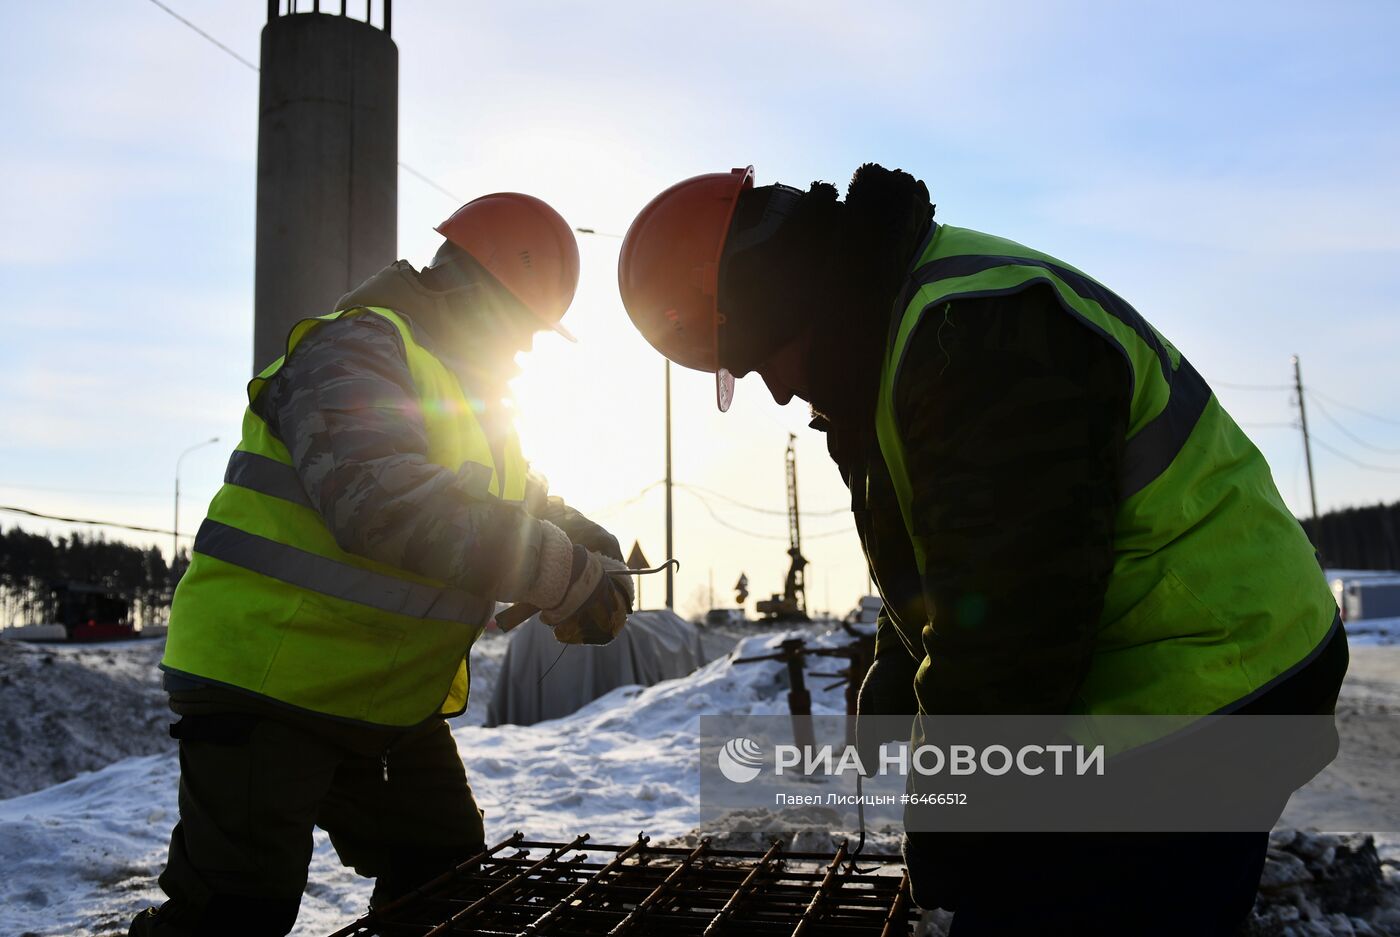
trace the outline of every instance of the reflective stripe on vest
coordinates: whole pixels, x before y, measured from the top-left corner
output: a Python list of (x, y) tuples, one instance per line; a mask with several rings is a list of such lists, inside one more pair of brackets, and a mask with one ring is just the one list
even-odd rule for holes
[[(1107, 588), (1091, 664), (1074, 709), (1086, 713), (1200, 714), (1223, 711), (1261, 691), (1315, 651), (1332, 628), (1336, 608), (1309, 541), (1277, 493), (1267, 462), (1214, 398), (1208, 386), (1181, 354), (1127, 303), (1084, 274), (1048, 256), (1000, 238), (948, 226), (935, 226), (921, 252), (893, 317), (876, 410), (877, 435), (921, 575), (927, 572), (929, 547), (913, 518), (914, 492), (895, 406), (896, 389), (915, 331), (925, 314), (961, 299), (1015, 294), (1039, 284), (1050, 288), (1062, 309), (1123, 355), (1133, 386), (1120, 478), (1114, 569)], [(924, 657), (921, 630), (976, 626), (948, 620), (957, 615), (931, 608), (934, 622), (896, 622), (899, 636), (916, 658)]]
[[(326, 715), (383, 725), (412, 725), (436, 713), (456, 714), (465, 708), (468, 684), (466, 653), (495, 608), (491, 599), (342, 550), (300, 482), (288, 451), (250, 406), (285, 358), (266, 368), (250, 385), (242, 439), (197, 536), (189, 569), (177, 587), (163, 667)], [(504, 439), (500, 464), (455, 374), (416, 341), (409, 323), (389, 309), (352, 309), (296, 324), (288, 337), (288, 355), (313, 328), (346, 315), (379, 315), (395, 325), (402, 340), (428, 442), (428, 460), (456, 472), (462, 488), (471, 498), (523, 503), (528, 472), (513, 431)]]
[[(1134, 308), (1106, 288), (1076, 270), (1048, 259), (979, 255), (964, 255), (942, 258), (919, 266), (911, 276), (914, 286), (925, 286), (939, 281), (972, 276), (1001, 267), (1032, 268), (1045, 272), (1043, 276), (1032, 275), (1015, 285), (998, 290), (969, 290), (940, 296), (937, 302), (1015, 293), (1037, 284), (1072, 290), (1079, 298), (1092, 302), (1133, 331), (1158, 356), (1163, 377), (1170, 385), (1170, 396), (1165, 408), (1128, 440), (1124, 450), (1119, 492), (1121, 498), (1131, 497), (1164, 471), (1185, 443), (1212, 394), (1207, 384), (1185, 358), (1178, 357), (1179, 365), (1175, 367), (1159, 336)], [(1081, 320), (1101, 336), (1108, 337), (1094, 322), (1081, 316)]]

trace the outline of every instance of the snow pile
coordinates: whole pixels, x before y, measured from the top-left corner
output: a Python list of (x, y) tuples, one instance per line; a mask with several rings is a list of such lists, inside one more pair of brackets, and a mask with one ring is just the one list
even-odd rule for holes
[(166, 731), (171, 718), (156, 666), (163, 652), (163, 640), (118, 642), (87, 645), (33, 645), (0, 640), (0, 742), (6, 754), (5, 770), (0, 773), (0, 799), (41, 789), (130, 756), (174, 751), (175, 745)]
[[(619, 687), (567, 717), (530, 726), (462, 727), (454, 733), (484, 813), (489, 840), (523, 829), (533, 837), (567, 839), (586, 831), (599, 841), (628, 841), (644, 830), (655, 839), (682, 836), (698, 823), (698, 719), (702, 714), (787, 715), (787, 678), (784, 664), (771, 661), (734, 666), (733, 658), (771, 653), (791, 631), (741, 640), (729, 657), (718, 659), (686, 677), (647, 687)], [(844, 688), (812, 689), (814, 715), (835, 715), (845, 713)], [(808, 634), (809, 646), (838, 646), (851, 640), (842, 633)]]
[[(586, 832), (599, 842), (626, 842), (643, 830), (656, 841), (690, 841), (699, 822), (698, 720), (701, 715), (787, 715), (786, 667), (776, 660), (735, 666), (734, 658), (770, 653), (788, 636), (802, 635), (813, 648), (844, 645), (849, 636), (810, 630), (744, 637), (729, 657), (717, 659), (689, 676), (650, 687), (620, 687), (567, 717), (526, 727), (487, 728), (478, 724), (507, 643), (498, 636), (484, 639), (473, 654), (474, 702), (467, 719), (454, 721), (454, 735), (485, 817), (488, 840), (496, 841), (520, 829), (533, 838), (564, 840)], [(169, 833), (176, 819), (177, 759), (171, 752), (127, 759), (49, 789), (0, 802), (0, 934), (83, 937), (124, 932), (126, 920), (139, 909), (163, 900), (154, 880), (164, 864)], [(1254, 933), (1370, 933), (1353, 921), (1374, 922), (1395, 896), (1394, 870), (1383, 870), (1381, 905), (1370, 913), (1294, 888), (1298, 858), (1314, 881), (1333, 881), (1343, 874), (1338, 856), (1370, 876), (1376, 871), (1363, 843), (1328, 853), (1311, 839), (1275, 841), (1268, 882), (1278, 885), (1261, 906), (1261, 925), (1288, 927)], [(318, 832), (296, 936), (307, 937), (332, 933), (364, 910), (371, 885), (340, 865), (325, 835)], [(1344, 693), (1349, 705), (1391, 706), (1399, 650), (1376, 647), (1354, 659), (1355, 680)], [(811, 680), (814, 715), (843, 714), (844, 688)], [(896, 832), (879, 830), (866, 851), (889, 851)], [(802, 848), (821, 849), (830, 829), (805, 833)], [(1400, 853), (1400, 840), (1381, 841), (1380, 859)], [(1341, 913), (1354, 930), (1345, 931), (1336, 915)], [(850, 823), (833, 813), (827, 824)]]
[(1382, 862), (1372, 836), (1318, 834), (1280, 828), (1272, 833), (1258, 898), (1241, 937), (1262, 937), (1279, 934), (1294, 934), (1304, 937), (1334, 935), (1367, 937), (1400, 933), (1400, 873), (1393, 862)]
[(1389, 646), (1400, 645), (1400, 618), (1379, 618), (1348, 621), (1345, 625), (1349, 644), (1354, 646), (1375, 645)]
[[(599, 841), (627, 841), (643, 830), (657, 840), (682, 837), (698, 824), (698, 716), (705, 714), (787, 714), (784, 665), (773, 661), (735, 666), (722, 657), (688, 677), (646, 688), (620, 687), (568, 717), (527, 727), (486, 728), (457, 721), (454, 733), (486, 821), (488, 840), (498, 840), (519, 829), (539, 838), (569, 838), (586, 831)], [(154, 879), (164, 864), (170, 831), (177, 818), (178, 761), (171, 752), (126, 760), (40, 792), (0, 801), (0, 879), (0, 934), (70, 935), (74, 937), (121, 932), (132, 913), (163, 899)], [(324, 834), (317, 831), (309, 884), (295, 934), (304, 937), (332, 932), (364, 910), (371, 884), (341, 867)], [(473, 652), (473, 695), (483, 704), (507, 642), (489, 637)], [(844, 713), (843, 688), (811, 688), (815, 714)], [(741, 640), (733, 657), (770, 653), (789, 632)], [(812, 646), (835, 646), (850, 640), (840, 633), (815, 636), (808, 632)]]

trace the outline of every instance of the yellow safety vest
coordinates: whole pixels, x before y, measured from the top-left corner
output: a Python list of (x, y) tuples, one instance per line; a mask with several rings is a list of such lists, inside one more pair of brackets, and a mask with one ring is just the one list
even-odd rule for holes
[[(342, 550), (300, 482), (287, 449), (251, 407), (254, 400), (287, 359), (285, 354), (250, 382), (241, 440), (195, 540), (191, 563), (175, 593), (162, 669), (256, 694), (312, 712), (380, 725), (409, 727), (437, 714), (456, 715), (466, 708), (469, 677), (466, 655), (494, 611), (493, 597), (472, 595), (457, 587)], [(320, 324), (350, 315), (379, 315), (400, 331), (428, 440), (428, 460), (469, 478), (482, 493), (509, 502), (524, 502), (527, 469), (513, 428), (505, 441), (503, 464), (497, 464), (487, 437), (455, 374), (415, 339), (410, 324), (390, 309), (366, 306), (299, 322), (288, 335), (287, 355)]]
[[(1053, 290), (1062, 309), (1122, 354), (1134, 380), (1114, 537), (1115, 560), (1089, 666), (1074, 710), (1087, 715), (1199, 715), (1227, 712), (1251, 700), (1311, 660), (1338, 624), (1337, 608), (1306, 535), (1279, 496), (1266, 460), (1222, 407), (1190, 363), (1126, 302), (1076, 269), (1012, 241), (944, 224), (935, 228), (898, 303), (898, 323), (887, 348), (876, 415), (878, 442), (891, 476), (921, 575), (927, 550), (913, 523), (914, 487), (926, 480), (909, 478), (894, 400), (912, 334), (926, 313), (962, 298), (1010, 295), (1040, 284)], [(917, 658), (924, 658), (920, 633), (926, 622), (898, 623), (900, 637)]]

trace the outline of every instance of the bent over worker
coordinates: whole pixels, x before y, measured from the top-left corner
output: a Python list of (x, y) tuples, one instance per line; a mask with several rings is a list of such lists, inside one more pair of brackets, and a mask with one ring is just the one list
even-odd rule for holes
[(470, 201), (437, 229), (446, 239), (426, 269), (397, 261), (340, 300), (331, 314), (299, 322), (289, 334), (286, 354), (251, 381), (241, 440), (194, 543), (192, 562), (176, 590), (163, 666), (180, 746), (180, 815), (160, 883), (170, 900), (134, 920), (132, 935), (284, 935), (293, 927), (307, 879), (314, 825), (326, 829), (342, 862), (376, 881), (371, 906), (380, 906), (482, 850), (484, 825), (445, 719), (466, 710), (469, 650), (501, 601), (532, 604), (563, 642), (605, 643), (619, 632), (631, 607), (631, 589), (616, 538), (562, 503), (527, 467), (504, 402), (518, 352), (530, 349), (534, 332), (551, 328), (569, 338), (560, 321), (575, 292), (580, 261), (572, 231), (550, 205), (530, 196), (505, 192)]
[[(878, 621), (876, 658), (860, 692), (862, 714), (1098, 714), (1331, 713), (1347, 662), (1345, 635), (1313, 549), (1274, 487), (1268, 465), (1182, 354), (1132, 307), (1094, 279), (1053, 257), (1005, 239), (935, 222), (926, 185), (907, 174), (868, 164), (855, 173), (843, 202), (830, 184), (755, 187), (752, 168), (695, 176), (659, 194), (638, 214), (622, 245), (618, 283), (630, 319), (657, 350), (680, 365), (716, 374), (720, 410), (729, 407), (734, 377), (757, 371), (778, 403), (805, 399), (849, 490), (856, 526), (885, 607)], [(979, 835), (912, 832), (904, 849), (917, 902), (954, 910), (953, 934), (1227, 934), (1250, 912), (1264, 860), (1266, 833)]]

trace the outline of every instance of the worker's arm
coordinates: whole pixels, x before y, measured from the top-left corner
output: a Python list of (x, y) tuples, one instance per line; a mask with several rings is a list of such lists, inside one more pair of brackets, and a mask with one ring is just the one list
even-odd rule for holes
[(1018, 295), (959, 301), (927, 313), (914, 336), (896, 392), (896, 415), (902, 430), (913, 491), (912, 520), (928, 551), (922, 585), (928, 620), (922, 636), (929, 661), (915, 685), (924, 711), (936, 713), (1061, 713), (1069, 711), (1087, 669), (1112, 563), (1118, 477), (1130, 395), (1128, 366), (1116, 349), (1060, 309), (1051, 291), (1038, 287)]
[(903, 715), (917, 712), (917, 702), (914, 695), (914, 680), (919, 663), (909, 652), (886, 613), (882, 611), (876, 621), (875, 654), (859, 692), (859, 713), (873, 715)]
[(527, 491), (526, 501), (528, 508), (533, 515), (556, 525), (575, 543), (583, 545), (587, 549), (607, 556), (621, 562), (625, 561), (616, 537), (607, 530), (568, 505), (560, 497), (549, 495), (547, 478), (531, 471)]
[(254, 408), (287, 447), (306, 492), (343, 550), (451, 584), (498, 601), (535, 600), (543, 555), (557, 554), (562, 536), (518, 506), (474, 495), (454, 472), (428, 460), (426, 432), (401, 339), (395, 327), (378, 316), (358, 316), (323, 324), (305, 338), (256, 400)]

